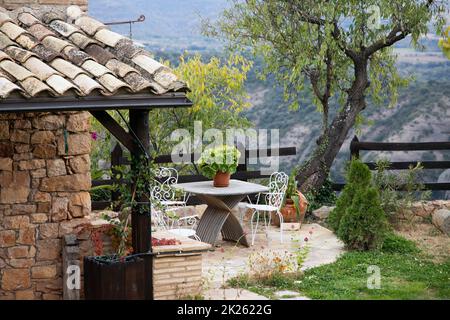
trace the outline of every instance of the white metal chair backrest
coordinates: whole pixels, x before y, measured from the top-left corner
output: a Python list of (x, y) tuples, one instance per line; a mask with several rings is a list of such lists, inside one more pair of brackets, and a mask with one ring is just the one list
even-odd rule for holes
[(280, 208), (283, 202), (284, 196), (288, 186), (289, 177), (286, 173), (282, 172), (276, 172), (271, 175), (269, 185), (269, 192), (266, 196), (266, 203), (271, 206), (278, 208)]
[(152, 199), (160, 202), (167, 201), (173, 201), (175, 198), (175, 190), (172, 186), (178, 182), (178, 172), (175, 168), (171, 168), (161, 167), (155, 173), (156, 178), (152, 187), (150, 194)]

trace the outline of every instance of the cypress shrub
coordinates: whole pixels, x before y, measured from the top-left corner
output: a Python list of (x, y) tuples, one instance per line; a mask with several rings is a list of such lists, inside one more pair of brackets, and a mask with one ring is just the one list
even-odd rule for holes
[(344, 242), (349, 249), (358, 250), (367, 250), (378, 249), (382, 247), (388, 228), (388, 224), (386, 216), (381, 206), (379, 193), (376, 188), (370, 187), (363, 190), (358, 190), (351, 204), (347, 209), (341, 219), (337, 233), (338, 237)]
[(329, 225), (333, 230), (338, 231), (340, 222), (347, 209), (352, 203), (354, 198), (357, 193), (366, 190), (370, 186), (371, 182), (371, 173), (368, 167), (363, 163), (359, 160), (353, 159), (347, 171), (346, 178), (347, 183), (336, 203), (336, 207), (330, 214), (327, 221)]

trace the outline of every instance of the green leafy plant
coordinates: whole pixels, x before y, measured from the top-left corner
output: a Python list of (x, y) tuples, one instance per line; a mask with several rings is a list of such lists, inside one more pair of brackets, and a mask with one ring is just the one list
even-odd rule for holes
[(206, 149), (202, 154), (198, 162), (199, 168), (202, 174), (208, 178), (213, 179), (218, 172), (234, 174), (236, 172), (241, 154), (237, 148), (233, 146), (224, 145), (214, 148)]
[(333, 183), (329, 177), (319, 189), (310, 191), (305, 195), (307, 199), (309, 204), (308, 211), (311, 212), (324, 206), (333, 206), (336, 204), (337, 198), (336, 192), (333, 189)]
[(283, 204), (284, 206), (289, 199), (293, 202), (296, 212), (297, 219), (300, 221), (301, 211), (300, 197), (299, 192), (297, 188), (297, 182), (295, 176), (296, 176), (294, 171), (293, 171), (290, 176), (284, 198)]
[[(390, 162), (384, 159), (377, 161), (377, 170), (373, 176), (372, 183), (379, 190), (381, 201), (381, 205), (385, 213), (394, 221), (398, 213), (409, 209), (414, 201), (423, 201), (429, 199), (431, 194), (430, 191), (425, 190), (423, 184), (417, 183), (418, 177), (422, 172), (423, 168), (419, 162), (415, 167), (411, 166), (408, 170), (397, 174), (389, 173), (387, 169), (390, 167)], [(399, 189), (403, 189), (403, 191), (398, 191)]]

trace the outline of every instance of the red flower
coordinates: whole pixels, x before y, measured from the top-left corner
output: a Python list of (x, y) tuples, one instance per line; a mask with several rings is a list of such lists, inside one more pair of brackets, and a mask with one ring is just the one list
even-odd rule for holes
[(305, 237), (304, 241), (307, 242), (309, 241), (308, 237)]
[(95, 141), (97, 141), (98, 137), (97, 131), (96, 133), (95, 131), (91, 133), (91, 138)]

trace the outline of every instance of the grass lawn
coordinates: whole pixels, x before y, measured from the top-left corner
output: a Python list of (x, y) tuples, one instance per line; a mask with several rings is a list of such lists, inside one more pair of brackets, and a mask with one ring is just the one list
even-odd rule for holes
[[(367, 252), (348, 252), (344, 254), (334, 263), (306, 270), (303, 275), (291, 276), (278, 274), (266, 279), (251, 279), (246, 275), (230, 280), (230, 286), (244, 288), (271, 298), (276, 290), (292, 290), (314, 299), (446, 299), (450, 299), (450, 259), (442, 263), (435, 263), (427, 256), (418, 250), (414, 243), (397, 236), (390, 236), (385, 243), (383, 250)], [(366, 270), (371, 265), (380, 267), (381, 277), (381, 289), (367, 289), (367, 282), (369, 275)]]

